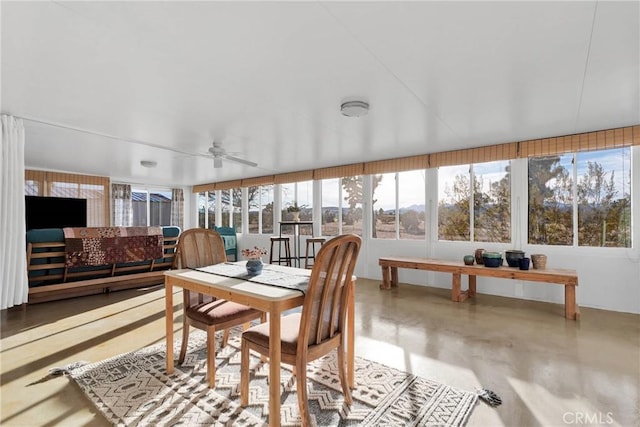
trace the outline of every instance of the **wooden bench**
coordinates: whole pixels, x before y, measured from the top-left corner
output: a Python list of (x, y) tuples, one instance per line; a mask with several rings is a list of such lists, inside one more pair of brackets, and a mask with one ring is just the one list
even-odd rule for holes
[[(576, 288), (578, 284), (578, 277), (575, 270), (560, 269), (528, 270), (520, 270), (516, 268), (506, 267), (489, 268), (482, 265), (473, 265), (469, 266), (457, 261), (442, 260), (425, 258), (399, 257), (386, 257), (378, 259), (382, 270), (383, 283), (379, 285), (381, 289), (390, 289), (398, 285), (398, 268), (414, 269), (447, 273), (452, 273), (452, 290), (451, 299), (456, 302), (461, 302), (476, 295), (476, 277), (480, 276), (560, 284), (565, 286), (565, 315), (566, 319), (578, 320), (580, 315), (576, 300)], [(468, 291), (461, 290), (461, 274), (468, 274)]]
[(65, 266), (65, 242), (40, 242), (27, 244), (27, 266), (29, 283), (39, 283), (29, 288), (28, 299), (29, 304), (80, 296), (96, 294), (136, 287), (164, 284), (164, 271), (172, 267), (178, 240), (178, 236), (173, 237), (164, 237), (163, 244), (163, 250), (164, 256), (161, 262), (153, 260), (137, 265), (107, 265), (84, 271), (77, 271), (71, 270)]

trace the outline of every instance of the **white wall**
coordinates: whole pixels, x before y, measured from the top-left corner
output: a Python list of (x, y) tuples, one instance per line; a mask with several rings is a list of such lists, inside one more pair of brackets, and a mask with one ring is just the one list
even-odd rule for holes
[[(466, 254), (473, 254), (476, 248), (499, 251), (517, 248), (526, 252), (527, 256), (536, 253), (543, 253), (548, 256), (547, 267), (574, 269), (578, 272), (579, 284), (576, 294), (579, 306), (640, 314), (640, 147), (632, 147), (633, 176), (632, 181), (632, 214), (633, 248), (572, 248), (553, 246), (530, 245), (526, 244), (526, 160), (520, 159), (512, 162), (512, 216), (513, 242), (509, 244), (454, 242), (441, 242), (434, 238), (437, 234), (435, 217), (437, 202), (437, 170), (427, 170), (426, 198), (428, 207), (427, 222), (430, 226), (425, 240), (415, 241), (370, 239), (370, 230), (366, 227), (356, 273), (360, 277), (381, 280), (381, 272), (377, 261), (384, 256), (412, 256), (459, 260)], [(560, 285), (478, 277), (477, 288), (479, 293), (564, 304), (564, 287)], [(399, 280), (403, 283), (451, 289), (451, 274), (399, 269)], [(269, 236), (245, 235), (239, 235), (239, 248), (258, 246), (269, 248)], [(365, 214), (369, 211), (370, 200), (365, 200), (364, 207)], [(191, 219), (197, 224), (195, 213)], [(196, 207), (194, 195), (192, 206)], [(463, 287), (467, 284), (463, 278)]]

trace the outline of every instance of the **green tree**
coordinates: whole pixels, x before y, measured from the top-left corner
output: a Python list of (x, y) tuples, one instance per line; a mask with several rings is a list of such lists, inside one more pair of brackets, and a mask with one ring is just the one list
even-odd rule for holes
[(572, 215), (572, 187), (573, 181), (568, 171), (561, 163), (560, 156), (551, 156), (547, 157), (533, 158), (529, 160), (529, 171), (528, 182), (529, 204), (528, 227), (529, 243), (538, 244), (565, 245), (571, 245), (573, 240)]
[(438, 213), (438, 231), (439, 239), (447, 240), (470, 241), (470, 211), (469, 207), (471, 192), (470, 175), (463, 175), (459, 174), (454, 177), (453, 189), (447, 186), (444, 191), (447, 197), (439, 202)]
[[(345, 224), (351, 225), (362, 221), (362, 208), (357, 206), (362, 204), (363, 198), (363, 180), (361, 176), (342, 177), (342, 187), (345, 193), (344, 199), (347, 203), (349, 207), (349, 210), (343, 219)], [(383, 175), (374, 175), (372, 178), (372, 193), (375, 194), (375, 190), (382, 179)], [(377, 201), (375, 198), (372, 202), (373, 224), (375, 224), (376, 218), (375, 210), (373, 207)], [(373, 237), (375, 237), (375, 227), (373, 227)]]

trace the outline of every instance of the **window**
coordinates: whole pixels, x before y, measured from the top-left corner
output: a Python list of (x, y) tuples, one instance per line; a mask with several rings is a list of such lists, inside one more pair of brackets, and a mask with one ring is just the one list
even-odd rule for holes
[(578, 246), (624, 247), (631, 248), (631, 173), (630, 162), (631, 152), (630, 147), (617, 149), (592, 152), (577, 153), (577, 170), (578, 236)]
[(345, 209), (340, 209), (343, 212), (341, 224), (342, 234), (351, 233), (362, 235), (363, 225), (363, 180), (362, 176), (352, 176), (341, 178), (342, 192), (342, 197), (341, 201), (344, 203)]
[(372, 237), (383, 239), (396, 239), (396, 214), (397, 210), (396, 197), (396, 173), (387, 173), (372, 176), (372, 199), (373, 217)]
[(197, 199), (198, 219), (197, 223), (199, 228), (206, 228), (206, 222), (207, 202), (206, 204), (207, 198), (207, 192), (199, 192), (197, 195)]
[(425, 239), (425, 174), (423, 170), (410, 171), (377, 175), (372, 176), (372, 185), (373, 193), (372, 200), (373, 212), (372, 216), (374, 225), (372, 229), (373, 237), (383, 239)]
[(473, 200), (474, 211), (473, 222), (474, 241), (481, 242), (499, 242), (506, 243), (511, 241), (511, 198), (510, 161), (495, 161), (493, 162), (481, 163), (472, 165), (472, 176), (474, 185)]
[[(283, 184), (281, 185), (282, 205), (282, 210), (281, 212), (283, 220), (293, 220), (293, 215), (286, 209), (296, 203), (300, 209), (299, 219), (303, 221), (311, 221), (313, 218), (312, 212), (313, 202), (313, 180)], [(310, 227), (301, 227), (301, 235), (312, 230), (306, 230)]]
[(398, 196), (399, 226), (399, 238), (415, 240), (425, 239), (425, 170), (414, 170), (398, 173)]
[(229, 227), (233, 226), (233, 215), (234, 207), (233, 196), (234, 194), (232, 189), (229, 189), (220, 191), (221, 203), (221, 216), (220, 227)]
[(615, 149), (577, 153), (568, 155), (531, 158), (528, 163), (529, 216), (528, 221), (529, 243), (552, 245), (571, 245), (595, 247), (631, 247), (631, 175), (630, 166), (631, 148), (625, 147)]
[(362, 235), (362, 187), (363, 183), (361, 175), (360, 176), (348, 177), (322, 180), (321, 188), (322, 194), (322, 235), (329, 236), (335, 236), (340, 234), (353, 233)]
[(438, 236), (439, 240), (462, 241), (493, 242), (507, 243), (511, 241), (511, 213), (510, 208), (511, 202), (510, 161), (495, 161), (470, 165), (461, 165), (438, 168)]
[(573, 175), (572, 171), (573, 155), (565, 155), (534, 158), (528, 160), (528, 240), (530, 244), (563, 245), (572, 245), (573, 239)]
[(342, 212), (341, 196), (340, 179), (323, 179), (321, 184), (322, 200), (322, 205), (321, 209), (322, 217), (321, 234), (325, 236), (336, 236), (340, 234), (340, 221), (342, 217)]
[(470, 188), (470, 165), (455, 165), (457, 166), (440, 167), (438, 170), (438, 240), (465, 241), (470, 241), (470, 199), (471, 195)]
[(273, 207), (274, 189), (273, 185), (256, 186), (248, 187), (249, 215), (249, 233), (256, 234), (273, 234)]
[(167, 226), (171, 225), (171, 206), (172, 194), (171, 190), (156, 190), (152, 191), (145, 189), (140, 189), (132, 188), (131, 197), (132, 195), (133, 226)]
[(208, 191), (207, 214), (207, 223), (206, 228), (210, 229), (214, 229), (216, 225), (216, 191)]
[(231, 190), (230, 189), (232, 197), (232, 209), (233, 213), (232, 224), (236, 229), (237, 233), (242, 233), (242, 193), (241, 188), (235, 188)]

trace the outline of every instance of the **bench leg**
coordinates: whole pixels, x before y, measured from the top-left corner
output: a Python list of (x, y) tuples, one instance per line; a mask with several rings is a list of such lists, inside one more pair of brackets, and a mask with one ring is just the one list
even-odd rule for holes
[(451, 297), (452, 301), (456, 302), (460, 302), (461, 294), (461, 274), (459, 273), (452, 273), (452, 293)]
[(579, 313), (576, 302), (575, 286), (566, 284), (565, 287), (565, 318), (572, 320), (579, 320)]
[(469, 285), (468, 289), (468, 293), (469, 297), (475, 297), (476, 295), (476, 276), (474, 275), (469, 275), (468, 278), (468, 285)]
[(390, 289), (390, 267), (386, 266), (382, 266), (381, 268), (382, 272), (382, 278), (383, 282), (380, 286), (380, 289), (384, 289), (386, 290)]
[(391, 267), (391, 287), (397, 287), (399, 282), (398, 279), (398, 268), (396, 267)]

